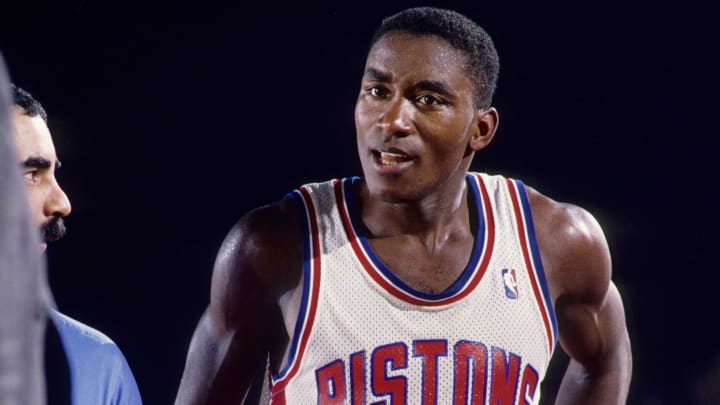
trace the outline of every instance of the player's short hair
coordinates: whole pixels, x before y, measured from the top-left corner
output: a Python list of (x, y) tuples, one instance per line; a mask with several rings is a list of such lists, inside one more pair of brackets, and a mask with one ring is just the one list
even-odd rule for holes
[(47, 124), (47, 113), (41, 104), (28, 92), (20, 88), (13, 84), (10, 84), (14, 105), (22, 109), (24, 114), (30, 117), (40, 116)]
[(393, 32), (403, 32), (419, 36), (435, 35), (447, 41), (452, 47), (466, 56), (466, 70), (476, 87), (474, 102), (477, 108), (490, 107), (496, 86), (499, 70), (499, 58), (491, 38), (487, 32), (476, 23), (465, 16), (455, 11), (428, 7), (417, 7), (408, 9), (384, 19), (375, 32), (371, 42), (371, 47), (384, 36)]

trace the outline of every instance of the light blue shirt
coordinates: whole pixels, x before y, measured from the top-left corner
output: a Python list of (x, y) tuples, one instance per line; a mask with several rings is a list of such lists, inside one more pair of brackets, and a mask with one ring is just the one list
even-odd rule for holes
[(57, 329), (65, 351), (70, 370), (72, 405), (141, 405), (142, 401), (137, 384), (125, 358), (118, 346), (104, 334), (61, 313), (51, 310), (49, 315)]

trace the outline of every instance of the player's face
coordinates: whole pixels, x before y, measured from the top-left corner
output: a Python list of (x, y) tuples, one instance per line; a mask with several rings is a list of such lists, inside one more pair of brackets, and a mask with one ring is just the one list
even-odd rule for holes
[(24, 114), (22, 110), (16, 107), (12, 113), (12, 121), (14, 129), (16, 152), (19, 159), (23, 174), (23, 178), (31, 210), (31, 214), (42, 231), (44, 242), (41, 247), (44, 251), (47, 241), (52, 241), (62, 237), (64, 230), (62, 218), (70, 214), (71, 206), (68, 198), (57, 182), (55, 172), (59, 165), (54, 146), (48, 127), (40, 116), (31, 117)]
[[(417, 200), (435, 191), (442, 192), (444, 184), (463, 182), (474, 151), (486, 145), (489, 140), (484, 116), (488, 110), (477, 110), (473, 104), (474, 86), (464, 68), (465, 57), (441, 38), (433, 36), (415, 36), (403, 33), (390, 33), (379, 40), (369, 52), (355, 111), (358, 148), (365, 179), (370, 192), (388, 201), (404, 201)], [(497, 117), (495, 110), (491, 109), (495, 122)], [(491, 139), (494, 125), (489, 133)]]

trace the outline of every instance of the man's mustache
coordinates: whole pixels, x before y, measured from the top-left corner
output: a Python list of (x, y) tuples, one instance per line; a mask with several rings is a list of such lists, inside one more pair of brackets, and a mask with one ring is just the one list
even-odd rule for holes
[(49, 220), (41, 225), (40, 229), (42, 238), (44, 242), (53, 242), (63, 237), (66, 233), (66, 229), (62, 217), (54, 216)]

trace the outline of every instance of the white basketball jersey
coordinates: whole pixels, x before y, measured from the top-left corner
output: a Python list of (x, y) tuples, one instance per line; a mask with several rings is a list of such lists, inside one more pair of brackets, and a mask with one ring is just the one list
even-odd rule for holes
[(557, 326), (535, 236), (527, 194), (521, 181), (471, 172), (467, 177), (468, 190), (477, 211), (475, 244), (467, 265), (456, 282), (445, 291), (435, 294), (415, 290), (400, 279), (377, 258), (363, 232), (352, 188), (358, 177), (306, 185), (290, 194), (304, 215), (304, 267), (302, 285), (294, 294), (301, 308), (296, 318), (284, 366), (271, 380), (272, 404), (349, 404), (354, 405), (399, 404), (538, 404), (540, 396), (540, 385), (556, 342)]

